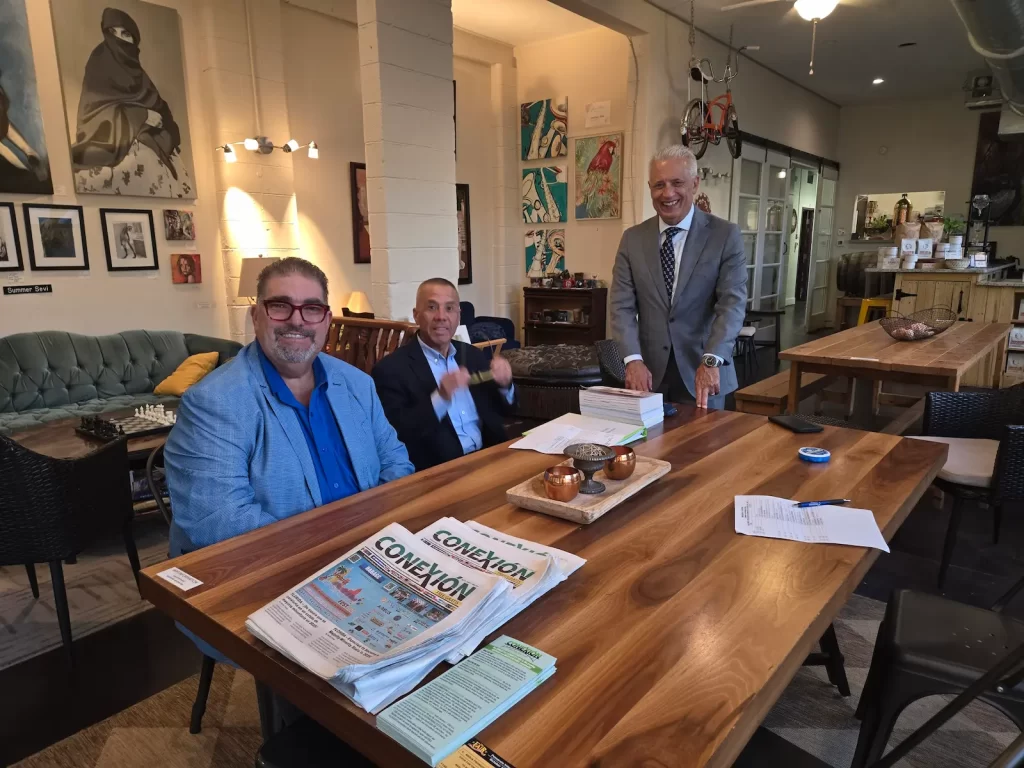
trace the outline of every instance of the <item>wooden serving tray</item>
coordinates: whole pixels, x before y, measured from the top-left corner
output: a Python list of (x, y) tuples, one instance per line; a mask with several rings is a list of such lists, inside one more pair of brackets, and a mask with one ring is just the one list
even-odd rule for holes
[[(627, 480), (619, 481), (608, 479), (603, 469), (594, 474), (594, 479), (605, 484), (607, 490), (600, 494), (579, 494), (569, 502), (556, 501), (548, 498), (544, 489), (543, 472), (506, 491), (506, 500), (510, 503), (528, 509), (583, 524), (591, 523), (662, 476), (671, 471), (671, 463), (638, 455), (634, 472)], [(572, 459), (563, 461), (561, 465), (572, 465)]]

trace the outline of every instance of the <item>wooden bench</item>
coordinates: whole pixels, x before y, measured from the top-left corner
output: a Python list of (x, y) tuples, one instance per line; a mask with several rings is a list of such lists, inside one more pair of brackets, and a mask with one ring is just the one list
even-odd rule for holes
[(369, 374), (378, 361), (401, 346), (412, 341), (418, 328), (415, 324), (399, 321), (345, 317), (336, 318), (332, 322), (323, 351), (340, 359)]
[[(790, 374), (786, 369), (775, 375), (738, 390), (734, 394), (736, 411), (760, 415), (779, 415), (786, 412)], [(800, 396), (802, 400), (823, 390), (835, 378), (822, 374), (806, 373), (801, 376)]]

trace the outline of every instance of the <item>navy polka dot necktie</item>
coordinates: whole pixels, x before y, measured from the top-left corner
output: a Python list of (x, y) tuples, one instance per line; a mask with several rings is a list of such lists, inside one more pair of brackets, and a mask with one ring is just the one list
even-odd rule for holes
[(683, 230), (678, 227), (669, 227), (664, 230), (664, 240), (660, 252), (662, 269), (668, 296), (671, 301), (675, 276), (675, 266), (674, 237)]

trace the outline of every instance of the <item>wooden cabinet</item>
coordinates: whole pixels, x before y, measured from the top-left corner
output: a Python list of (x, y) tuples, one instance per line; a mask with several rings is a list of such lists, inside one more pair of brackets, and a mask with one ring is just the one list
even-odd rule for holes
[(526, 287), (524, 291), (524, 315), (525, 321), (524, 334), (525, 346), (561, 344), (591, 344), (606, 337), (607, 288), (581, 289), (553, 289)]
[(917, 311), (934, 308), (947, 308), (957, 313), (958, 318), (966, 320), (970, 302), (972, 289), (976, 280), (975, 276), (961, 275), (948, 271), (943, 273), (902, 274), (897, 275), (893, 304), (893, 309), (900, 314), (905, 316)]

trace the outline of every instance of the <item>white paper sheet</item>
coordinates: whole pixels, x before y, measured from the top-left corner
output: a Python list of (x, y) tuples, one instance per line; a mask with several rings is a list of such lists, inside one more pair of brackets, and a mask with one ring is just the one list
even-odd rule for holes
[(611, 446), (628, 444), (645, 436), (645, 429), (639, 426), (593, 418), (569, 413), (535, 428), (509, 447), (516, 449), (537, 451), (544, 454), (561, 455), (567, 446), (579, 443), (594, 443)]
[(792, 500), (768, 496), (735, 496), (735, 532), (742, 534), (812, 543), (832, 543), (876, 548), (888, 553), (889, 549), (876, 523), (872, 512), (868, 510), (829, 505), (807, 508), (798, 508)]

